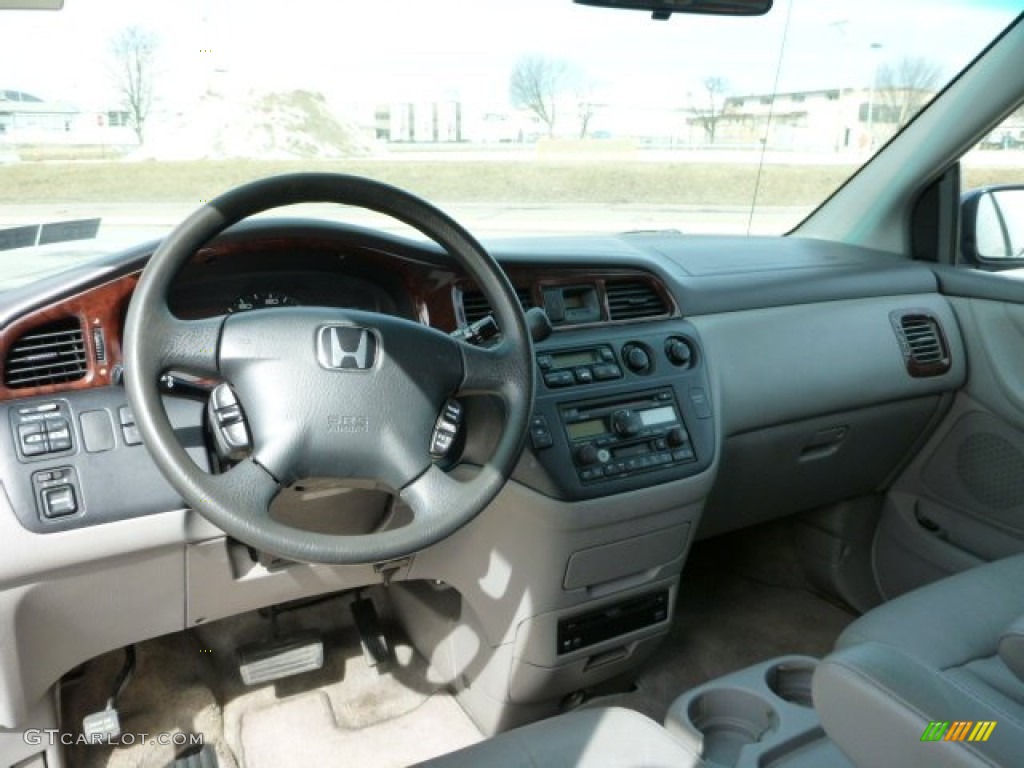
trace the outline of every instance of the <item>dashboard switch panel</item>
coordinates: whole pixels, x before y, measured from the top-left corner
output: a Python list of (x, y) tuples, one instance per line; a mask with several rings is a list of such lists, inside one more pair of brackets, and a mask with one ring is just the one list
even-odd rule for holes
[(10, 416), (19, 458), (23, 461), (39, 460), (57, 455), (66, 455), (74, 450), (74, 441), (69, 408), (63, 401), (53, 401), (40, 404), (11, 409)]
[(44, 520), (52, 520), (73, 515), (80, 511), (77, 473), (73, 467), (65, 466), (33, 473), (32, 480), (40, 516)]

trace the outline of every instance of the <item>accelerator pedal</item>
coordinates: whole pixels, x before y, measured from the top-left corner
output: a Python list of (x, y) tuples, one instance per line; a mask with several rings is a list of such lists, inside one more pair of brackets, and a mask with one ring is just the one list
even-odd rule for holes
[(323, 641), (318, 631), (312, 630), (276, 637), (269, 641), (253, 643), (240, 647), (236, 653), (242, 681), (247, 685), (256, 685), (280, 679), (305, 672), (322, 669), (324, 661)]
[(359, 596), (351, 605), (351, 611), (358, 632), (363, 653), (367, 663), (370, 667), (384, 666), (391, 660), (392, 654), (391, 645), (383, 629), (374, 605), (371, 599)]

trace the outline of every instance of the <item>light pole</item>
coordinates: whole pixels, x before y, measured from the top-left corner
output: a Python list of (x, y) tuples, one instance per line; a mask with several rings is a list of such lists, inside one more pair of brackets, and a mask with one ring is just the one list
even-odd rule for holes
[(849, 23), (849, 19), (840, 19), (829, 23), (836, 32), (840, 39), (840, 61), (838, 77), (838, 93), (836, 102), (837, 106), (836, 134), (835, 151), (840, 151), (846, 146), (849, 129), (847, 127), (847, 114), (844, 107), (844, 90), (846, 77), (847, 51), (847, 37), (846, 28)]
[[(869, 150), (873, 150), (875, 141), (873, 128), (874, 124), (874, 99), (875, 95), (878, 65), (877, 55), (872, 55), (872, 73), (869, 90), (868, 109), (868, 128)], [(883, 44), (875, 42), (870, 44), (870, 51), (875, 52), (881, 50)]]

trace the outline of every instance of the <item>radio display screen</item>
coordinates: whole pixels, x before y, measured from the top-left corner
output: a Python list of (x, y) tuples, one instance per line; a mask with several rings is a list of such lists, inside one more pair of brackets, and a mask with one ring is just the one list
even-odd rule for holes
[(606, 430), (604, 421), (601, 419), (590, 420), (566, 425), (568, 435), (571, 440), (577, 440), (604, 434)]
[(588, 365), (599, 361), (595, 350), (585, 350), (584, 351), (557, 353), (552, 353), (551, 356), (555, 368), (559, 369), (577, 366)]
[(651, 426), (676, 421), (676, 416), (674, 408), (670, 406), (665, 406), (647, 410), (640, 411), (641, 423), (645, 426)]

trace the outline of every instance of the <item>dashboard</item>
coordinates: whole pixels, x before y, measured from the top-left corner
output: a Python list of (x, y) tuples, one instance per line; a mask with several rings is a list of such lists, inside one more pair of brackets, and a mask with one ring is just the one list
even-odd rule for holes
[[(608, 237), (521, 238), (487, 243), (525, 308), (543, 308), (553, 332), (534, 346), (537, 379), (526, 445), (510, 481), (480, 516), (450, 537), (395, 565), (394, 580), (449, 583), (469, 605), (461, 614), (493, 654), (494, 687), (521, 701), (562, 695), (635, 665), (666, 631), (682, 562), (693, 539), (872, 492), (884, 485), (950, 406), (950, 394), (965, 383), (966, 356), (955, 316), (931, 269), (858, 248), (795, 239), (699, 238), (664, 232)], [(66, 644), (37, 644), (30, 655), (37, 670), (21, 698), (0, 701), (0, 723), (23, 722), (23, 707), (72, 666), (111, 648), (274, 603), (381, 581), (374, 565), (335, 567), (268, 563), (190, 510), (160, 473), (141, 440), (122, 383), (124, 320), (142, 269), (158, 244), (151, 243), (0, 294), (0, 474), (9, 511), (0, 511), (0, 538), (7, 542), (0, 582), (38, 585), (33, 615), (53, 615), (54, 625), (90, 625)], [(454, 260), (434, 245), (344, 225), (306, 220), (257, 220), (230, 229), (198, 252), (177, 276), (168, 304), (182, 318), (206, 318), (292, 305), (354, 308), (393, 315), (454, 334), (490, 314), (487, 300)], [(381, 490), (314, 477), (280, 492), (277, 513), (311, 526), (344, 525), (346, 534), (372, 530), (395, 513)], [(172, 377), (163, 401), (178, 440), (201, 470), (217, 471), (220, 459), (210, 433), (209, 392), (218, 382)], [(651, 616), (623, 636), (567, 648), (555, 644), (563, 623), (585, 608), (607, 616), (627, 600), (658, 598)], [(482, 462), (501, 423), (501, 404), (486, 396), (464, 398), (465, 443), (456, 445), (455, 472)], [(907, 333), (933, 330), (942, 365), (916, 365)], [(590, 666), (607, 652), (615, 661)]]
[[(547, 497), (568, 502), (605, 498), (703, 474), (713, 467), (729, 437), (816, 415), (945, 391), (960, 369), (935, 370), (931, 379), (901, 377), (886, 354), (899, 348), (892, 315), (915, 305), (900, 298), (891, 307), (882, 297), (927, 294), (935, 289), (934, 274), (913, 264), (885, 270), (863, 249), (833, 249), (826, 267), (810, 271), (804, 243), (779, 241), (759, 260), (763, 242), (717, 238), (707, 243), (662, 232), (611, 238), (561, 238), (510, 241), (493, 245), (524, 309), (542, 307), (554, 327), (551, 336), (536, 345), (537, 393), (530, 426), (528, 459), (521, 462), (513, 479)], [(58, 531), (149, 514), (181, 504), (142, 451), (122, 387), (121, 333), (134, 286), (154, 244), (98, 267), (82, 266), (77, 291), (66, 294), (76, 275), (62, 279), (65, 295), (13, 313), (0, 336), (1, 402), (6, 483), (23, 526), (38, 532)], [(168, 304), (180, 318), (203, 318), (296, 305), (352, 308), (399, 316), (452, 334), (489, 316), (487, 300), (454, 260), (434, 245), (344, 225), (303, 220), (265, 220), (236, 226), (200, 250), (177, 276)], [(793, 365), (802, 351), (836, 354), (815, 332), (817, 309), (803, 313), (791, 296), (797, 289), (815, 305), (826, 303), (845, 328), (871, 321), (857, 333), (871, 340), (862, 357), (794, 376)], [(176, 396), (201, 400), (215, 383), (171, 378), (180, 385), (167, 396), (183, 443), (201, 465), (210, 463), (212, 442), (203, 408)], [(762, 351), (777, 342), (789, 366), (745, 370), (747, 360), (765, 361)], [(494, 403), (469, 409), (469, 426), (501, 424)], [(126, 466), (130, 494), (110, 494), (110, 483), (92, 479), (118, 477)], [(487, 443), (459, 445), (467, 461), (481, 459)], [(857, 383), (858, 367), (880, 373), (869, 386)], [(930, 308), (914, 310), (950, 327), (954, 321)], [(906, 417), (918, 423), (934, 404), (929, 401)], [(742, 271), (729, 245), (749, 250)], [(812, 378), (822, 379), (814, 398), (804, 391)], [(878, 306), (865, 309), (859, 297), (867, 290)], [(758, 274), (757, 263), (771, 263), (770, 276)], [(884, 469), (872, 466), (871, 479)]]

